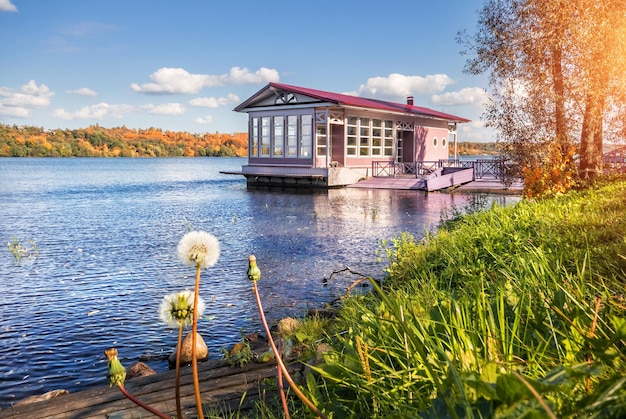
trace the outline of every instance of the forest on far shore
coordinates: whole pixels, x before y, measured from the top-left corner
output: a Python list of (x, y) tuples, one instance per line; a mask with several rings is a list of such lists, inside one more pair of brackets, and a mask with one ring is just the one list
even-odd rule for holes
[[(86, 128), (47, 130), (41, 127), (29, 126), (12, 126), (0, 124), (0, 157), (184, 157), (246, 157), (248, 152), (248, 142), (247, 133), (236, 133), (232, 134), (216, 133), (193, 134), (185, 132), (164, 131), (158, 128), (134, 129), (125, 127), (105, 128), (98, 125), (92, 125)], [(499, 154), (496, 142), (482, 143), (458, 142), (457, 153), (462, 156), (493, 155)]]
[(0, 124), (0, 157), (183, 157), (198, 157), (247, 156), (247, 133), (236, 133), (232, 134), (214, 133), (195, 134), (162, 130), (158, 128), (134, 129), (124, 127), (106, 128), (95, 125), (79, 129), (65, 129), (47, 130), (41, 127), (27, 126), (18, 127)]

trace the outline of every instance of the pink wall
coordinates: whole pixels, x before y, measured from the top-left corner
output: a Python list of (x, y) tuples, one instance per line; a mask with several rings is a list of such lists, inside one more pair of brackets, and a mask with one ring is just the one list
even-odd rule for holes
[[(416, 141), (417, 147), (415, 157), (416, 161), (433, 161), (443, 159), (447, 159), (449, 154), (448, 133), (447, 128), (436, 128), (419, 126), (415, 128)], [(445, 139), (445, 147), (443, 144), (443, 139)], [(435, 138), (437, 139), (436, 144), (435, 143)]]

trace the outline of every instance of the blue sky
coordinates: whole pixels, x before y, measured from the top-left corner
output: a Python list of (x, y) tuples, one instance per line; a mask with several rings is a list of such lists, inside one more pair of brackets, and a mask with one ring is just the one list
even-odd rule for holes
[(480, 121), (487, 86), (486, 77), (470, 76), (462, 72), (465, 61), (455, 37), (460, 29), (475, 30), (481, 0), (394, 0), (380, 1), (358, 0), (273, 1), (161, 0), (0, 0), (0, 123), (39, 126), (49, 129), (86, 127), (96, 123), (103, 127), (154, 128), (195, 133), (214, 132), (232, 133), (246, 131), (247, 115), (233, 112), (233, 108), (272, 81), (340, 93), (404, 102), (407, 95), (413, 95), (417, 104), (473, 120), (459, 128), (459, 141), (492, 141), (493, 137)]

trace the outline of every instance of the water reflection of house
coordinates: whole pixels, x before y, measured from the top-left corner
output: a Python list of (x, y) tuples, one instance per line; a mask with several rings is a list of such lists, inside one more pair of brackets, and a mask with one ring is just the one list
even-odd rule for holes
[(450, 145), (456, 146), (456, 125), (470, 120), (414, 105), (412, 96), (404, 104), (334, 93), (277, 83), (270, 83), (234, 109), (238, 112), (246, 112), (249, 116), (249, 163), (242, 167), (241, 173), (247, 178), (248, 184), (283, 185), (300, 185), (330, 187), (348, 185), (372, 175), (372, 168), (377, 162), (400, 163), (408, 167), (418, 161), (434, 161), (448, 158)]

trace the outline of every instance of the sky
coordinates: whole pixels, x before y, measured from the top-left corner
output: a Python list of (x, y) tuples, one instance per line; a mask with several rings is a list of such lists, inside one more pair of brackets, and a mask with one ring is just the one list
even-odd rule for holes
[(494, 141), (493, 133), (480, 121), (488, 85), (486, 76), (472, 76), (462, 72), (467, 58), (455, 38), (459, 30), (475, 31), (482, 0), (321, 0), (309, 1), (287, 0), (0, 0), (0, 124), (30, 125), (51, 129), (75, 129), (97, 124), (103, 127), (151, 128), (196, 133), (233, 133), (247, 131), (247, 115), (235, 112), (234, 108), (272, 81), (315, 89), (405, 103), (408, 95), (414, 96), (415, 104), (473, 120), (459, 127), (459, 141)]

